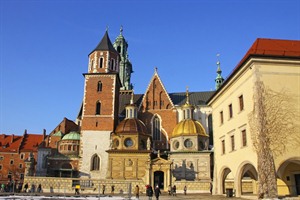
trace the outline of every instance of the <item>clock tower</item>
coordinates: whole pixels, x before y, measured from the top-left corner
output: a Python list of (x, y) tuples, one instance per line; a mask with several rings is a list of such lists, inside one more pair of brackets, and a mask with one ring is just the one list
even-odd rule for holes
[(110, 143), (110, 135), (114, 130), (118, 122), (119, 93), (121, 85), (119, 77), (119, 64), (120, 58), (119, 54), (114, 48), (106, 31), (101, 41), (89, 55), (88, 69), (88, 73), (83, 74), (85, 79), (84, 90), (84, 94), (80, 121), (81, 125), (81, 152), (80, 152), (82, 159), (80, 165), (81, 176), (88, 174), (94, 178), (105, 178), (107, 167), (108, 156), (105, 150), (109, 149)]

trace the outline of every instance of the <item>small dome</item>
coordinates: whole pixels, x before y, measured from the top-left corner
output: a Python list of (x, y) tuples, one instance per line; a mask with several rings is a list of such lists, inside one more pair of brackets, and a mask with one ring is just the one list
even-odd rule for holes
[(174, 130), (173, 128), (172, 138), (180, 136), (185, 136), (198, 135), (206, 137), (208, 137), (205, 130), (201, 124), (201, 123), (195, 120), (190, 119), (187, 119), (183, 120), (175, 126)]
[(61, 139), (64, 140), (80, 140), (80, 134), (76, 132), (71, 132), (67, 134)]
[(120, 123), (117, 127), (115, 132), (116, 134), (125, 133), (132, 133), (147, 134), (147, 130), (145, 125), (141, 120), (134, 118), (127, 118), (120, 122)]
[(60, 137), (64, 134), (60, 131), (57, 132), (51, 136), (60, 136)]

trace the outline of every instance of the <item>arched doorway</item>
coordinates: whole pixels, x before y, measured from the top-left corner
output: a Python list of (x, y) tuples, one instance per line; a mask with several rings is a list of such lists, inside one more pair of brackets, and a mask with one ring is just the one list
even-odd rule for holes
[(164, 172), (162, 171), (155, 171), (154, 174), (154, 185), (156, 188), (157, 184), (161, 190), (162, 189), (163, 191), (164, 187)]
[(250, 163), (248, 162), (244, 162), (246, 163), (242, 163), (238, 169), (237, 173), (237, 185), (236, 196), (251, 194), (257, 194), (257, 187), (258, 175), (257, 171), (254, 166)]
[(220, 184), (221, 184), (220, 190), (220, 194), (225, 194), (227, 188), (233, 188), (234, 186), (234, 178), (232, 173), (230, 169), (228, 168), (224, 168), (221, 173), (221, 180)]
[[(287, 160), (282, 163), (279, 167), (277, 171), (278, 178), (282, 180), (285, 184), (286, 185), (279, 185), (278, 183), (278, 192), (279, 196), (283, 196), (287, 195), (296, 196), (300, 195), (300, 157), (296, 157)], [(284, 187), (286, 187), (286, 190), (284, 190)]]

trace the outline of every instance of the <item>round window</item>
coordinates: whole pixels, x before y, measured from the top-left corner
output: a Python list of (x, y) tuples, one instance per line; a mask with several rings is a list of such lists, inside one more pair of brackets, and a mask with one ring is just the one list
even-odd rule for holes
[(193, 142), (189, 139), (186, 139), (184, 142), (185, 147), (187, 148), (191, 148), (193, 146)]
[(179, 148), (179, 141), (175, 140), (173, 143), (173, 147), (175, 151), (176, 150)]
[(125, 138), (124, 144), (126, 147), (130, 147), (133, 146), (133, 142), (131, 138), (127, 138), (126, 140)]
[(119, 140), (118, 139), (114, 139), (113, 141), (113, 145), (116, 149), (119, 145)]

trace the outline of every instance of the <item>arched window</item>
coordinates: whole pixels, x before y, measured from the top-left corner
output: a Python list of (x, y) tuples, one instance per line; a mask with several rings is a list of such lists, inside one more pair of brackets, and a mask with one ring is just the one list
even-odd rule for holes
[(103, 57), (101, 57), (99, 61), (99, 68), (103, 68)]
[(152, 137), (153, 135), (153, 140), (157, 140), (156, 141), (161, 139), (161, 131), (160, 118), (159, 120), (158, 116), (155, 116), (153, 119), (153, 127), (152, 131), (153, 129)]
[(101, 103), (98, 101), (96, 104), (96, 115), (100, 115), (101, 107)]
[(117, 49), (118, 53), (121, 53), (121, 46), (118, 46)]
[(95, 170), (99, 170), (100, 166), (100, 160), (99, 156), (95, 154), (95, 155), (92, 156), (91, 163), (91, 171)]
[(113, 58), (111, 61), (111, 69), (114, 70), (115, 70), (115, 60)]
[(99, 81), (97, 86), (97, 90), (98, 92), (102, 91), (102, 83), (103, 82)]

